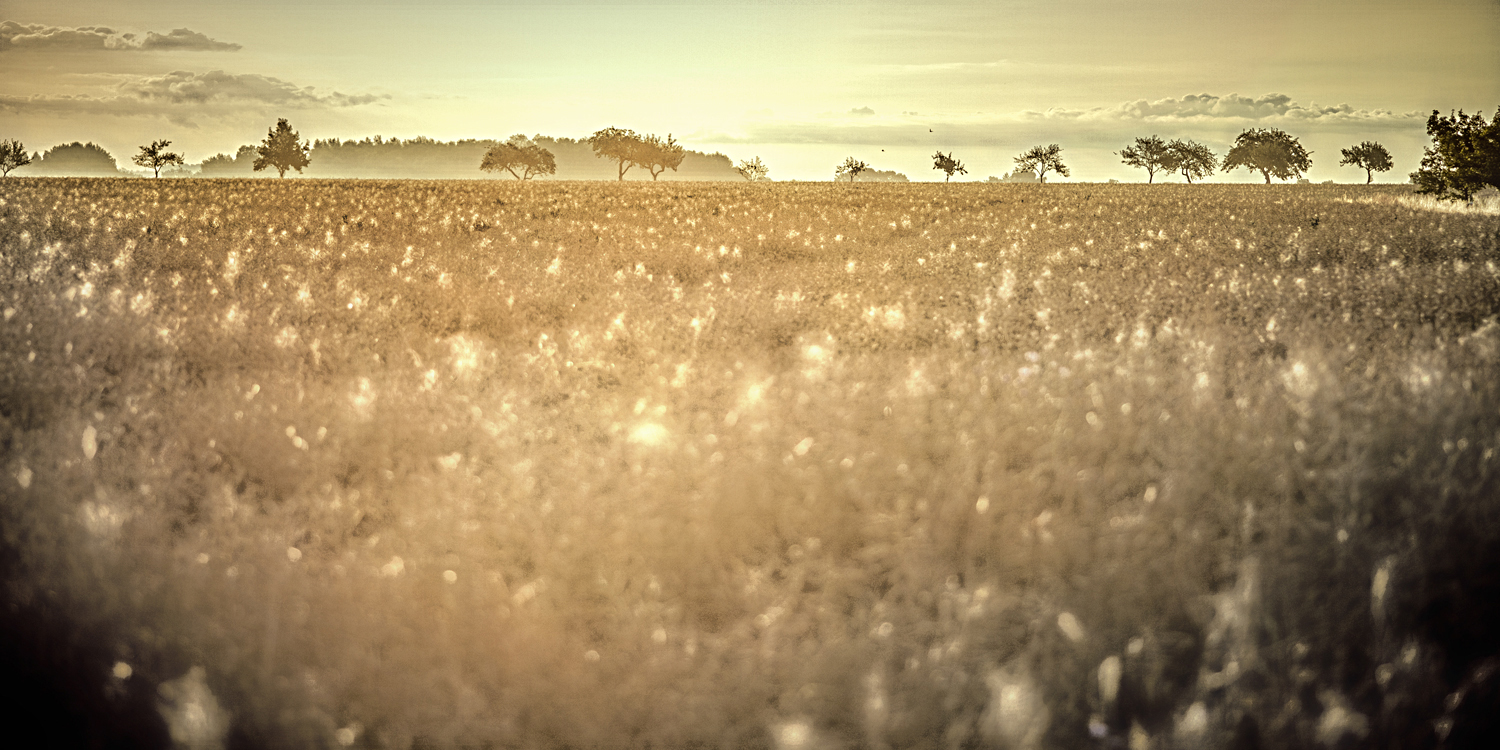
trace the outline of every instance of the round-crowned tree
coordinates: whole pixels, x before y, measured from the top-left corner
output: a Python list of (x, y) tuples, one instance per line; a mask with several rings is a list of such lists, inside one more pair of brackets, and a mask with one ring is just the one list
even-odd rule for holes
[(1224, 159), (1221, 171), (1228, 172), (1241, 166), (1264, 175), (1266, 184), (1270, 184), (1272, 177), (1284, 180), (1300, 177), (1311, 167), (1310, 153), (1300, 143), (1296, 137), (1275, 128), (1265, 129), (1255, 128), (1243, 132), (1237, 137), (1234, 145)]
[(268, 167), (276, 169), (280, 177), (284, 177), (286, 169), (296, 169), (300, 174), (303, 168), (310, 164), (309, 146), (301, 141), (296, 131), (291, 128), (286, 119), (280, 118), (274, 128), (269, 129), (267, 137), (256, 150), (257, 157), (253, 165), (254, 171), (261, 171)]

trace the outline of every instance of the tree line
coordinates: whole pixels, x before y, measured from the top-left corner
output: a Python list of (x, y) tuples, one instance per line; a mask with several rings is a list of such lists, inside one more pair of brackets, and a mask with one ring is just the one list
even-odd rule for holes
[[(1126, 165), (1146, 169), (1149, 183), (1153, 181), (1156, 172), (1181, 173), (1188, 183), (1205, 178), (1221, 167), (1226, 173), (1242, 166), (1252, 172), (1260, 172), (1268, 185), (1273, 178), (1285, 180), (1299, 177), (1311, 167), (1311, 155), (1295, 137), (1278, 129), (1249, 129), (1241, 133), (1221, 163), (1209, 147), (1191, 140), (1175, 139), (1168, 142), (1155, 135), (1144, 138), (1136, 138), (1134, 143), (1118, 153)], [(1353, 147), (1342, 149), (1341, 166), (1355, 166), (1367, 170), (1367, 184), (1373, 182), (1373, 173), (1388, 171), (1393, 167), (1389, 152), (1380, 143), (1367, 141)]]
[[(381, 140), (304, 142), (284, 118), (279, 120), (259, 146), (242, 146), (234, 156), (219, 154), (202, 162), (203, 175), (231, 173), (246, 165), (252, 173), (274, 168), (282, 178), (289, 169), (300, 172), (311, 163), (314, 149), (355, 153), (367, 148), (433, 148), (457, 146), (485, 147), (478, 168), (483, 171), (507, 173), (519, 181), (557, 173), (557, 158), (541, 139), (516, 135), (504, 142), (466, 141), (448, 145), (422, 138), (406, 142)], [(1183, 175), (1188, 183), (1241, 167), (1263, 174), (1266, 183), (1300, 177), (1311, 168), (1311, 155), (1295, 136), (1274, 128), (1243, 130), (1222, 160), (1207, 146), (1191, 140), (1140, 137), (1117, 153), (1124, 164), (1147, 170), (1149, 184), (1158, 172)], [(1481, 112), (1470, 116), (1460, 110), (1445, 117), (1435, 109), (1427, 120), (1427, 133), (1433, 140), (1410, 179), (1420, 192), (1446, 199), (1472, 200), (1474, 194), (1488, 187), (1500, 188), (1500, 110), (1487, 122)], [(667, 169), (675, 172), (694, 154), (752, 182), (768, 180), (769, 168), (757, 157), (731, 168), (727, 156), (690, 153), (673, 139), (609, 126), (582, 140), (544, 139), (554, 145), (589, 146), (595, 157), (614, 162), (617, 180), (623, 181), (631, 168), (642, 168), (656, 181)], [(27, 154), (24, 144), (10, 138), (0, 142), (0, 177), (38, 161), (42, 171), (107, 175), (120, 174), (113, 157), (95, 143), (62, 144), (43, 154)], [(1043, 184), (1048, 172), (1070, 177), (1060, 144), (1038, 145), (1013, 158), (1017, 169), (1005, 181), (1031, 174)], [(1365, 169), (1369, 185), (1375, 172), (1387, 172), (1394, 166), (1389, 152), (1378, 142), (1366, 141), (1342, 150), (1340, 165)], [(172, 141), (162, 139), (143, 145), (131, 161), (160, 177), (163, 169), (185, 165), (183, 155), (168, 150)], [(855, 181), (863, 173), (904, 181), (904, 175), (880, 172), (852, 156), (835, 168), (834, 178)], [(968, 174), (965, 165), (950, 152), (933, 154), (933, 169), (943, 172), (947, 182), (956, 174)]]
[[(445, 142), (423, 137), (405, 140), (376, 137), (359, 140), (305, 140), (288, 124), (278, 121), (259, 145), (244, 145), (232, 154), (219, 153), (203, 161), (197, 175), (207, 177), (244, 177), (267, 172), (282, 175), (289, 171), (317, 176), (368, 178), (411, 177), (450, 178), (480, 177), (481, 170), (527, 178), (558, 174), (574, 179), (618, 178), (616, 166), (595, 153), (587, 139), (513, 136), (509, 141), (471, 140)], [(19, 141), (1, 141), (0, 175), (25, 166), (21, 173), (88, 176), (126, 176), (108, 150), (94, 143), (62, 144), (42, 154), (29, 154)], [(708, 154), (685, 149), (670, 134), (666, 139), (644, 137), (645, 144), (666, 152), (665, 158), (647, 159), (639, 150), (627, 153), (627, 168), (652, 161), (642, 170), (658, 178), (667, 170), (679, 173), (678, 179), (723, 180), (740, 178), (729, 158), (721, 154)], [(170, 150), (171, 141), (161, 140), (142, 147), (134, 162), (160, 176), (189, 176), (183, 156)]]
[[(1189, 184), (1212, 175), (1217, 169), (1227, 173), (1242, 166), (1252, 173), (1259, 172), (1269, 185), (1272, 179), (1287, 180), (1300, 177), (1311, 168), (1311, 155), (1296, 137), (1273, 127), (1243, 130), (1222, 160), (1208, 146), (1191, 140), (1177, 139), (1166, 141), (1156, 135), (1140, 137), (1117, 153), (1124, 164), (1146, 170), (1151, 184), (1157, 172), (1182, 175)], [(1467, 115), (1462, 111), (1445, 117), (1435, 109), (1427, 121), (1427, 132), (1434, 143), (1425, 148), (1420, 168), (1409, 175), (1419, 194), (1433, 194), (1442, 199), (1472, 200), (1474, 194), (1488, 187), (1500, 188), (1500, 107), (1488, 123), (1481, 114)], [(1048, 172), (1070, 177), (1059, 143), (1034, 147), (1013, 158), (1017, 169), (998, 182), (1029, 181), (1044, 183)], [(1341, 150), (1340, 166), (1352, 166), (1366, 170), (1368, 184), (1372, 183), (1374, 173), (1390, 171), (1394, 164), (1388, 150), (1379, 142), (1365, 141)], [(932, 169), (945, 173), (945, 183), (955, 174), (967, 174), (966, 166), (951, 153), (935, 152)], [(871, 165), (852, 156), (835, 168), (835, 180), (847, 177), (851, 183)]]

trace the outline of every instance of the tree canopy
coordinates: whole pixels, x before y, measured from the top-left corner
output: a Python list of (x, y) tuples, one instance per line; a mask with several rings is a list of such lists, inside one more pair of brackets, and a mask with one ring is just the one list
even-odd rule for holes
[(661, 173), (669, 169), (676, 171), (685, 157), (685, 149), (669, 134), (665, 140), (655, 135), (642, 136), (638, 149), (638, 164), (649, 171), (654, 182)]
[(1208, 146), (1189, 140), (1174, 139), (1167, 146), (1166, 154), (1162, 164), (1164, 168), (1171, 172), (1181, 173), (1190, 185), (1195, 179), (1203, 179), (1211, 175), (1218, 166), (1217, 157)]
[(31, 163), (31, 158), (27, 154), (23, 145), (20, 141), (9, 139), (0, 142), (0, 176), (8, 176), (9, 172), (15, 169)]
[(1253, 172), (1261, 172), (1265, 177), (1265, 183), (1269, 185), (1272, 177), (1285, 180), (1302, 176), (1311, 166), (1310, 153), (1302, 146), (1297, 138), (1277, 129), (1256, 129), (1245, 130), (1236, 139), (1235, 144), (1225, 158), (1222, 167), (1225, 173), (1242, 166)]
[(256, 151), (258, 156), (253, 165), (254, 171), (261, 171), (268, 167), (276, 169), (279, 177), (284, 177), (286, 170), (292, 168), (301, 173), (303, 168), (310, 164), (309, 152), (310, 146), (301, 142), (297, 132), (290, 127), (287, 119), (278, 119), (277, 125), (269, 130), (266, 138)]
[(1433, 142), (1424, 152), (1420, 168), (1409, 176), (1418, 187), (1417, 193), (1432, 194), (1443, 200), (1471, 200), (1474, 194), (1488, 187), (1500, 188), (1500, 107), (1488, 124), (1481, 113), (1466, 115), (1461, 111), (1443, 118), (1435, 109), (1427, 122), (1427, 131)]
[(842, 164), (835, 168), (835, 178), (848, 174), (851, 184), (856, 178), (860, 173), (870, 169), (868, 164), (851, 156)]
[(251, 145), (241, 145), (233, 155), (222, 153), (217, 154), (204, 160), (201, 165), (200, 175), (205, 177), (216, 176), (232, 177), (237, 176), (247, 176), (253, 173), (253, 166), (257, 153), (256, 147)]
[(556, 174), (556, 162), (553, 154), (522, 134), (513, 135), (507, 142), (494, 145), (485, 153), (481, 162), (480, 169), (486, 171), (506, 171), (518, 180), (528, 180), (539, 174)]
[(1019, 171), (1033, 172), (1037, 174), (1038, 182), (1045, 183), (1045, 175), (1048, 171), (1052, 171), (1063, 176), (1070, 176), (1070, 171), (1061, 158), (1062, 148), (1057, 144), (1051, 144), (1047, 146), (1038, 145), (1014, 158), (1015, 163)]
[(643, 166), (642, 138), (631, 130), (611, 127), (597, 131), (586, 139), (598, 157), (613, 160), (618, 163), (618, 180), (623, 181), (625, 175), (632, 166)]
[(967, 171), (961, 161), (954, 158), (950, 152), (946, 155), (939, 151), (933, 155), (934, 163), (933, 169), (942, 171), (946, 174), (945, 182), (949, 181), (955, 173), (967, 175)]
[(159, 178), (162, 166), (176, 165), (180, 166), (184, 164), (183, 155), (166, 151), (171, 142), (167, 140), (159, 140), (147, 145), (140, 146), (140, 153), (133, 157), (132, 162), (137, 165), (153, 170), (155, 177)]
[(1382, 172), (1389, 171), (1393, 165), (1390, 154), (1382, 145), (1377, 142), (1366, 141), (1352, 147), (1341, 150), (1342, 158), (1340, 162), (1341, 166), (1350, 165), (1365, 169), (1367, 173), (1367, 184), (1373, 183), (1373, 172)]
[(1154, 182), (1154, 175), (1157, 170), (1176, 171), (1166, 165), (1170, 155), (1169, 145), (1155, 134), (1145, 138), (1136, 138), (1135, 143), (1117, 152), (1125, 165), (1145, 169), (1148, 173), (1148, 183)]
[(94, 143), (75, 142), (68, 144), (59, 144), (41, 154), (39, 159), (34, 157), (30, 171), (35, 174), (85, 176), (118, 176), (120, 172), (115, 158), (104, 148)]

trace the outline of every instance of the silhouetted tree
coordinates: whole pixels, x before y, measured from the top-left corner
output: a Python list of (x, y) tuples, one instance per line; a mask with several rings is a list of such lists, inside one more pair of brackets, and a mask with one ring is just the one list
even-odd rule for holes
[(1270, 184), (1271, 178), (1288, 179), (1302, 176), (1311, 166), (1310, 152), (1306, 151), (1297, 138), (1277, 129), (1247, 129), (1236, 138), (1235, 144), (1225, 158), (1222, 167), (1223, 171), (1228, 172), (1242, 165), (1253, 172), (1259, 170), (1265, 177), (1266, 184)]
[(0, 142), (0, 176), (8, 176), (9, 172), (15, 169), (31, 163), (31, 158), (27, 154), (23, 145), (20, 141), (9, 139)]
[(184, 160), (181, 154), (165, 151), (171, 142), (166, 140), (160, 140), (140, 147), (140, 153), (133, 157), (132, 162), (139, 166), (152, 169), (155, 177), (159, 178), (162, 167), (172, 165), (184, 165)]
[(1122, 157), (1122, 162), (1130, 166), (1147, 169), (1148, 175), (1148, 184), (1154, 182), (1154, 172), (1163, 168), (1169, 171), (1176, 171), (1166, 166), (1169, 155), (1168, 144), (1155, 135), (1145, 138), (1136, 138), (1134, 144), (1116, 153)]
[(843, 175), (847, 174), (851, 182), (854, 182), (858, 174), (869, 169), (869, 165), (862, 161), (858, 160), (851, 156), (841, 165), (836, 168), (835, 173), (836, 178)]
[(955, 173), (967, 175), (967, 170), (960, 161), (952, 157), (951, 152), (946, 155), (939, 151), (934, 154), (934, 164), (933, 169), (940, 170), (946, 174), (945, 182), (949, 181)]
[(646, 167), (643, 138), (631, 130), (611, 127), (595, 132), (586, 139), (593, 149), (597, 157), (613, 160), (618, 163), (618, 180), (623, 181), (625, 173), (633, 166)]
[(761, 160), (758, 156), (749, 161), (741, 160), (740, 165), (734, 169), (747, 180), (753, 182), (767, 180), (769, 169)]
[(1018, 170), (1036, 173), (1039, 182), (1045, 183), (1045, 175), (1047, 171), (1053, 171), (1063, 176), (1070, 176), (1070, 172), (1063, 162), (1060, 156), (1062, 149), (1058, 144), (1052, 144), (1044, 147), (1039, 145), (1014, 158)]
[(485, 171), (506, 171), (519, 180), (528, 180), (539, 174), (556, 174), (556, 164), (554, 155), (549, 151), (536, 144), (522, 134), (513, 135), (506, 143), (495, 145), (486, 152), (479, 168)]
[(644, 136), (639, 147), (640, 155), (640, 165), (651, 173), (654, 182), (662, 172), (668, 169), (675, 171), (685, 158), (685, 149), (669, 134), (665, 140), (655, 135)]
[(1211, 175), (1218, 166), (1217, 157), (1208, 146), (1189, 140), (1174, 139), (1167, 146), (1166, 154), (1161, 165), (1170, 172), (1180, 172), (1190, 185), (1195, 178), (1202, 179)]
[(309, 152), (310, 146), (301, 142), (297, 132), (290, 127), (285, 118), (278, 120), (277, 125), (268, 131), (267, 137), (257, 149), (258, 156), (253, 165), (254, 171), (261, 171), (267, 167), (275, 168), (278, 172), (278, 176), (284, 178), (285, 171), (290, 168), (295, 169), (301, 174), (303, 168), (310, 164)]
[(1472, 196), (1487, 186), (1500, 188), (1500, 107), (1488, 124), (1480, 112), (1470, 116), (1461, 111), (1444, 118), (1435, 109), (1427, 122), (1427, 132), (1432, 138), (1433, 144), (1425, 149), (1419, 170), (1409, 176), (1418, 187), (1417, 193), (1434, 194), (1441, 200), (1472, 200)]
[(1367, 173), (1367, 184), (1373, 183), (1373, 171), (1389, 171), (1393, 165), (1389, 152), (1380, 143), (1367, 141), (1355, 146), (1341, 150), (1342, 158), (1339, 165), (1350, 165), (1365, 169)]

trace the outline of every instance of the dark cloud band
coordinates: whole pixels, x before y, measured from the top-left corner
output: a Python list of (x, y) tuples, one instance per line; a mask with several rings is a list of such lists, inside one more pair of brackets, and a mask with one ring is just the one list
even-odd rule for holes
[(0, 52), (15, 50), (65, 50), (136, 51), (167, 50), (192, 51), (237, 51), (242, 45), (215, 40), (202, 33), (185, 28), (176, 29), (165, 35), (148, 31), (144, 37), (131, 33), (122, 33), (105, 26), (61, 27), (5, 21), (0, 23)]
[(122, 83), (111, 93), (98, 95), (41, 95), (24, 97), (0, 96), (0, 111), (35, 115), (163, 117), (183, 125), (194, 126), (197, 121), (239, 117), (247, 114), (351, 107), (370, 104), (388, 99), (388, 95), (324, 93), (275, 78), (256, 74), (232, 74), (217, 70), (204, 73), (177, 71), (163, 75), (131, 78)]

